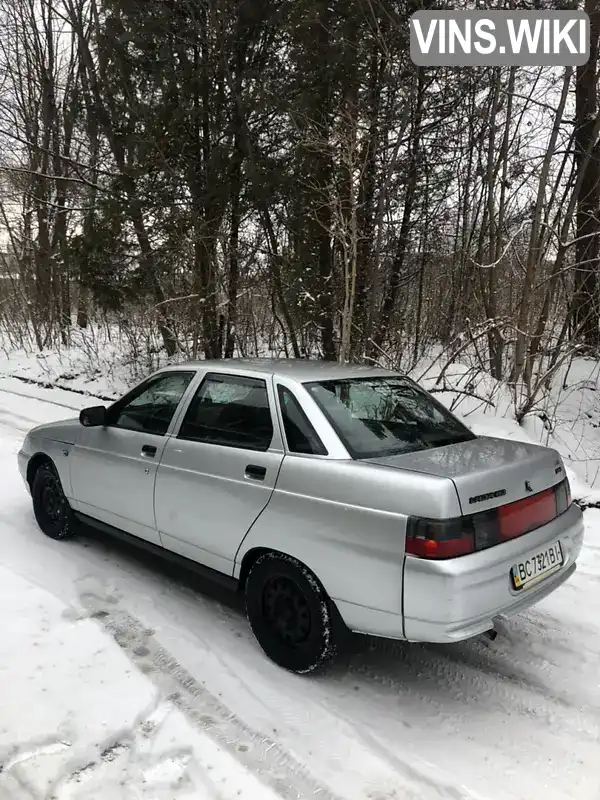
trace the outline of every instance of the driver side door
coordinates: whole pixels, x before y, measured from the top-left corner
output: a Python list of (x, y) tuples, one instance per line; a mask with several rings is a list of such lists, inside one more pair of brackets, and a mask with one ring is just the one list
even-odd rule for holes
[(71, 481), (74, 499), (73, 507), (81, 513), (153, 543), (160, 544), (160, 538), (156, 530), (154, 510), (154, 486), (157, 468), (178, 408), (189, 390), (196, 372), (183, 370), (166, 372), (154, 376), (143, 383), (107, 410), (107, 424), (103, 427), (83, 427), (71, 455)]

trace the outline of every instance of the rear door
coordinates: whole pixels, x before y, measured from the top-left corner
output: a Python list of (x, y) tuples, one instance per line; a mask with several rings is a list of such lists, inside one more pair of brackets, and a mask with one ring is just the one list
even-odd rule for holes
[(108, 410), (108, 421), (106, 427), (83, 427), (71, 454), (71, 480), (76, 510), (153, 543), (161, 544), (156, 530), (153, 502), (154, 483), (157, 469), (177, 409), (187, 392), (196, 372), (183, 370), (166, 372), (155, 376), (137, 387)]
[(207, 373), (190, 402), (179, 429), (167, 442), (157, 474), (155, 493), (156, 520), (162, 543), (166, 548), (227, 574), (232, 574), (236, 553), (244, 537), (271, 497), (283, 458), (283, 449), (276, 416), (271, 375), (251, 374)]

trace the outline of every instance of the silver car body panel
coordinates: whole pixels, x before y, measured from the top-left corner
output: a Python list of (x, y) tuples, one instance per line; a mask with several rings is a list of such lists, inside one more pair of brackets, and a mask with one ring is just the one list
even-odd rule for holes
[[(154, 500), (157, 526), (163, 546), (208, 567), (230, 575), (234, 572), (235, 557), (244, 536), (270, 500), (283, 457), (281, 452), (261, 452), (171, 438), (166, 446), (157, 476)], [(252, 464), (266, 469), (265, 479), (259, 481), (247, 474), (246, 467)]]
[[(408, 516), (425, 501), (441, 516), (444, 508), (451, 517), (459, 514), (459, 505), (453, 485), (445, 479), (407, 474), (405, 484), (406, 496), (399, 492), (397, 474), (392, 470), (355, 461), (335, 461), (289, 454), (284, 459), (273, 495), (266, 509), (252, 527), (239, 550), (236, 562), (236, 578), (244, 555), (254, 548), (265, 547), (285, 552), (310, 566), (337, 604), (347, 624), (353, 629), (359, 629), (365, 608), (394, 615), (395, 635), (402, 635), (401, 616), (405, 533)], [(371, 628), (372, 634), (381, 632)]]
[[(19, 467), (26, 480), (28, 460), (43, 452), (57, 465), (67, 497), (77, 511), (237, 579), (245, 556), (256, 549), (272, 549), (292, 555), (307, 565), (319, 578), (350, 629), (376, 635), (422, 641), (451, 642), (488, 630), (496, 617), (519, 612), (558, 587), (572, 572), (583, 542), (582, 512), (575, 506), (549, 524), (519, 538), (478, 553), (438, 562), (405, 555), (405, 536), (409, 516), (446, 519), (485, 510), (559, 483), (565, 476), (561, 458), (554, 450), (514, 441), (482, 437), (458, 444), (378, 459), (353, 460), (304, 384), (313, 381), (351, 377), (388, 377), (395, 374), (381, 369), (292, 360), (234, 360), (180, 365), (159, 372), (193, 369), (196, 373), (178, 407), (165, 437), (114, 428), (84, 428), (76, 420), (41, 426), (27, 436), (19, 456)], [(266, 383), (274, 431), (270, 447), (265, 452), (178, 439), (177, 435), (188, 406), (207, 372), (262, 378)], [(326, 448), (327, 455), (299, 455), (288, 451), (277, 393), (279, 384), (292, 391)], [(536, 586), (516, 593), (511, 587), (509, 573), (513, 562), (559, 539), (567, 559), (562, 569)], [(248, 464), (266, 469), (263, 481), (247, 474)], [(151, 443), (158, 450), (151, 460), (142, 453), (142, 445)], [(480, 498), (501, 489), (500, 497)]]
[[(516, 539), (477, 553), (443, 561), (430, 561), (407, 556), (405, 568), (404, 599), (405, 635), (409, 640), (440, 642), (460, 640), (483, 632), (492, 628), (494, 618), (500, 615), (510, 616), (540, 600), (572, 574), (583, 543), (583, 524), (581, 510), (573, 504), (568, 511), (550, 523)], [(511, 565), (537, 552), (548, 544), (559, 539), (565, 555), (565, 564), (560, 571), (526, 590), (516, 591), (511, 586), (509, 571)]]
[[(485, 510), (520, 499), (530, 493), (536, 493), (555, 485), (566, 476), (559, 454), (549, 448), (513, 440), (479, 437), (470, 441), (443, 447), (369, 460), (373, 463), (420, 473), (439, 476), (452, 480), (458, 492), (463, 515)], [(492, 493), (497, 490), (504, 492), (500, 497), (492, 497), (485, 500), (477, 499), (484, 491)], [(525, 489), (525, 480), (531, 488)]]
[(53, 423), (49, 423), (38, 426), (29, 433), (27, 437), (34, 437), (39, 440), (39, 439), (72, 445), (76, 442), (82, 429), (78, 419), (72, 419)]
[[(172, 420), (165, 436), (114, 427), (83, 427), (75, 444), (71, 449), (70, 464), (73, 509), (79, 512), (145, 540), (160, 545), (160, 536), (156, 528), (154, 509), (154, 492), (156, 476), (164, 448), (176, 423), (176, 415)], [(179, 405), (192, 396), (194, 386), (198, 384), (199, 376), (195, 374)], [(149, 455), (142, 449), (146, 446), (156, 447), (155, 454)], [(181, 372), (190, 371), (179, 366)]]
[[(159, 462), (167, 437), (114, 428), (91, 427), (83, 428), (80, 438), (72, 450), (70, 459), (73, 509), (146, 540), (160, 545), (160, 538), (156, 529), (153, 497), (155, 480)], [(158, 448), (154, 457), (145, 456), (141, 448), (146, 445)]]
[(28, 433), (18, 454), (18, 463), (19, 469), (28, 490), (27, 472), (30, 459), (40, 454), (47, 456), (53, 461), (57, 469), (65, 494), (72, 504), (74, 500), (71, 483), (71, 472), (69, 458), (73, 445), (82, 428), (78, 419), (40, 425)]
[[(245, 370), (237, 374), (265, 380), (274, 433), (270, 448), (265, 452), (180, 439), (176, 437), (194, 392), (188, 395), (174, 424), (174, 434), (167, 443), (158, 472), (154, 497), (156, 523), (162, 545), (178, 554), (202, 563), (208, 567), (230, 575), (234, 572), (235, 556), (244, 537), (268, 503), (276, 483), (284, 453), (271, 377), (252, 370)], [(257, 466), (265, 469), (265, 479), (258, 480), (247, 473), (247, 466)], [(206, 373), (231, 374), (228, 369), (201, 370), (200, 382)]]

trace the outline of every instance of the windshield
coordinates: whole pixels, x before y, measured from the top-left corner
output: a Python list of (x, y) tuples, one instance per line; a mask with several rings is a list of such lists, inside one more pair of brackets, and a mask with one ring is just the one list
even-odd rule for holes
[(358, 459), (386, 456), (441, 446), (476, 438), (471, 432), (437, 401), (408, 378), (395, 376), (388, 378), (332, 380), (305, 384), (307, 389), (329, 420), (352, 457)]

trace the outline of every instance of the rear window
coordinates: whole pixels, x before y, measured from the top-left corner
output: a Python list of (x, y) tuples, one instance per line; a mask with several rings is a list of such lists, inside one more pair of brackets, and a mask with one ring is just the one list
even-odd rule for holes
[(328, 419), (353, 458), (358, 459), (382, 457), (447, 445), (475, 438), (473, 434), (442, 405), (408, 378), (401, 377), (331, 380), (305, 384), (306, 388)]

